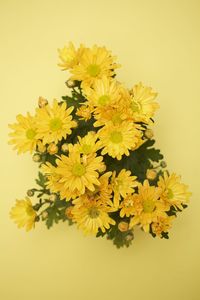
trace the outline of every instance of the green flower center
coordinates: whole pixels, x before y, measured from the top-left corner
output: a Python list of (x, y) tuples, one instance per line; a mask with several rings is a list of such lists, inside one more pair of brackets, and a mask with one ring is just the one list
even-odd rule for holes
[(78, 163), (76, 163), (73, 167), (72, 169), (72, 173), (75, 177), (76, 176), (80, 177), (84, 175), (86, 171), (84, 166), (82, 164)]
[(169, 199), (170, 199), (174, 198), (174, 194), (172, 190), (169, 188), (168, 187), (167, 195)]
[(88, 154), (92, 151), (92, 149), (91, 145), (85, 144), (83, 144), (82, 148), (82, 152), (87, 155)]
[(98, 104), (103, 106), (107, 104), (109, 102), (110, 98), (110, 96), (106, 95), (102, 95), (98, 100)]
[(123, 137), (121, 132), (118, 131), (114, 131), (110, 134), (110, 138), (111, 142), (112, 142), (116, 144), (121, 143), (123, 141)]
[(36, 135), (36, 131), (33, 129), (28, 129), (26, 132), (26, 137), (31, 140), (34, 139), (35, 135)]
[(90, 207), (88, 213), (90, 217), (90, 218), (95, 219), (93, 218), (97, 218), (100, 214), (99, 210), (95, 207), (91, 207), (91, 209)]
[(87, 72), (90, 76), (95, 77), (98, 75), (99, 75), (100, 71), (100, 67), (99, 66), (95, 64), (92, 64), (87, 67)]
[(151, 199), (145, 199), (143, 202), (143, 210), (145, 213), (149, 213), (153, 212), (154, 208), (155, 208), (155, 204), (153, 200)]
[(52, 131), (56, 131), (60, 129), (61, 129), (62, 125), (62, 121), (58, 118), (55, 118), (51, 120), (49, 126), (50, 126), (50, 130)]

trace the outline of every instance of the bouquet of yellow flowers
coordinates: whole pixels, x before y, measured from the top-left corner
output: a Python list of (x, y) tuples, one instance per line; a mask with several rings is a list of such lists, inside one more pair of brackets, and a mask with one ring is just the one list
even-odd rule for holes
[(121, 66), (116, 63), (116, 57), (104, 47), (94, 45), (91, 49), (81, 44), (77, 50), (71, 42), (67, 46), (58, 50), (60, 61), (59, 66), (64, 70), (69, 70), (70, 76), (66, 83), (71, 92), (60, 100), (54, 99), (51, 104), (44, 97), (39, 97), (38, 104), (34, 114), (18, 115), (16, 123), (9, 125), (12, 130), (9, 143), (20, 153), (29, 152), (33, 154), (33, 160), (39, 164), (39, 173), (36, 182), (38, 186), (27, 191), (27, 195), (24, 199), (16, 200), (15, 206), (11, 209), (10, 216), (19, 227), (25, 227), (27, 231), (35, 227), (36, 222), (43, 221), (48, 228), (60, 221), (68, 221), (70, 225), (75, 224), (86, 234), (92, 234), (97, 237), (106, 236), (118, 247), (131, 245), (134, 235), (134, 229), (137, 224), (145, 232), (150, 234), (154, 237), (167, 238), (172, 221), (188, 204), (190, 193), (187, 186), (180, 181), (180, 177), (174, 173), (170, 174), (166, 169), (166, 164), (160, 151), (154, 148), (153, 130), (149, 128), (154, 123), (153, 119), (155, 112), (159, 106), (155, 99), (157, 95), (151, 88), (139, 83), (128, 89), (116, 79), (116, 69)]

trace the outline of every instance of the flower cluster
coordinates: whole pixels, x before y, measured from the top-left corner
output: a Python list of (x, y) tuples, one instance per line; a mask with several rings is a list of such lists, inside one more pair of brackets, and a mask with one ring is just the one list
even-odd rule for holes
[[(155, 100), (157, 93), (140, 82), (129, 89), (116, 80), (116, 70), (120, 65), (116, 63), (116, 57), (104, 47), (95, 46), (88, 48), (81, 44), (78, 49), (71, 43), (59, 50), (60, 67), (71, 74), (66, 83), (72, 94), (63, 96), (61, 101), (54, 99), (51, 105), (45, 98), (39, 97), (38, 104), (34, 114), (18, 115), (16, 123), (9, 125), (12, 130), (9, 143), (20, 153), (29, 152), (33, 154), (33, 160), (39, 163), (39, 176), (36, 180), (39, 187), (28, 190), (26, 199), (17, 200), (16, 204), (11, 210), (10, 215), (19, 227), (25, 227), (29, 231), (39, 220), (44, 221), (49, 229), (55, 223), (68, 220), (70, 224), (75, 224), (86, 234), (92, 234), (98, 237), (106, 235), (117, 247), (124, 246), (129, 246), (133, 239), (133, 230), (136, 225), (154, 237), (168, 238), (168, 232), (172, 222), (178, 213), (187, 207), (190, 195), (188, 188), (175, 173), (169, 174), (159, 150), (154, 148), (153, 132), (151, 128), (155, 112), (159, 106)], [(37, 196), (34, 203), (29, 199), (35, 195)]]

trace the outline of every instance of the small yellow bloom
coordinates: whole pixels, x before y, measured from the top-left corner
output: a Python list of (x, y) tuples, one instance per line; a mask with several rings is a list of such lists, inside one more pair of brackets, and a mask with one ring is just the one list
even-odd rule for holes
[(58, 151), (58, 146), (54, 143), (53, 143), (49, 144), (49, 146), (47, 148), (48, 153), (51, 155), (53, 155), (57, 153)]
[(63, 138), (65, 138), (72, 133), (72, 128), (76, 127), (77, 125), (76, 121), (72, 120), (72, 117), (71, 112), (73, 111), (73, 107), (67, 108), (67, 106), (65, 102), (61, 104), (58, 103), (57, 100), (53, 100), (53, 104), (52, 108), (49, 104), (42, 108), (37, 108), (36, 111), (36, 119), (38, 131), (37, 132), (37, 138), (42, 140), (43, 144), (49, 144), (53, 142), (56, 143), (62, 139)]
[(74, 67), (78, 64), (81, 57), (84, 51), (84, 46), (82, 45), (79, 46), (81, 47), (77, 50), (76, 51), (75, 47), (72, 42), (69, 42), (68, 46), (64, 46), (64, 48), (60, 49), (58, 49), (59, 57), (61, 61), (62, 62), (57, 65), (60, 66), (63, 70), (67, 70)]
[(85, 120), (86, 121), (90, 120), (92, 116), (92, 111), (94, 110), (89, 106), (83, 105), (79, 107), (76, 112), (76, 115), (80, 117), (81, 120)]
[(25, 227), (27, 232), (28, 231), (35, 227), (35, 219), (37, 215), (35, 210), (33, 208), (31, 201), (27, 196), (25, 199), (26, 200), (16, 200), (16, 204), (11, 210), (10, 215), (11, 219), (13, 219), (16, 224), (17, 224), (18, 228)]
[(114, 193), (114, 204), (117, 208), (119, 205), (119, 203), (122, 196), (124, 198), (128, 195), (126, 194), (130, 194), (134, 192), (134, 187), (136, 187), (138, 186), (138, 182), (136, 180), (137, 177), (131, 175), (131, 171), (124, 169), (122, 169), (116, 177), (116, 171), (114, 171), (112, 176), (111, 183), (112, 188)]
[(100, 149), (100, 143), (97, 141), (98, 137), (98, 136), (94, 131), (90, 131), (83, 137), (78, 136), (78, 142), (80, 154), (81, 153), (85, 155), (89, 155), (88, 154), (94, 153)]
[(109, 216), (109, 212), (113, 211), (114, 210), (100, 200), (98, 200), (93, 197), (86, 194), (85, 194), (74, 200), (73, 201), (74, 206), (72, 210), (73, 218), (73, 219), (77, 224), (78, 228), (82, 229), (85, 235), (86, 234), (91, 234), (96, 235), (99, 230), (99, 229), (103, 232), (110, 228), (110, 225), (115, 225), (115, 221)]
[(169, 216), (165, 213), (164, 212), (159, 215), (155, 216), (154, 220), (153, 218), (153, 223), (151, 225), (152, 232), (157, 236), (162, 237), (162, 233), (167, 233), (171, 227), (171, 221), (176, 217), (172, 216)]
[(147, 169), (146, 175), (147, 179), (152, 180), (154, 180), (156, 178), (157, 174), (156, 170), (152, 169)]
[(74, 66), (73, 69), (70, 70), (73, 75), (72, 75), (70, 79), (75, 80), (81, 81), (82, 83), (81, 82), (82, 87), (88, 86), (92, 86), (97, 79), (101, 79), (104, 75), (111, 78), (114, 74), (114, 70), (118, 67), (120, 66), (115, 63), (114, 64), (115, 57), (112, 56), (110, 51), (109, 51), (104, 47), (97, 47), (96, 45), (91, 48), (88, 48), (84, 50), (83, 54), (80, 59), (79, 64)]
[(170, 176), (166, 173), (168, 172), (164, 172), (164, 175), (159, 177), (158, 186), (162, 189), (161, 200), (161, 207), (163, 207), (166, 211), (170, 210), (171, 205), (172, 206), (177, 209), (177, 208), (181, 210), (183, 209), (182, 204), (188, 204), (191, 194), (188, 190), (188, 186), (180, 182), (181, 178), (173, 172)]
[(126, 222), (122, 222), (124, 221), (120, 222), (118, 225), (118, 229), (122, 232), (124, 232), (128, 231), (129, 227), (129, 224)]
[(8, 135), (12, 138), (9, 140), (9, 144), (15, 144), (14, 149), (17, 149), (18, 154), (27, 152), (28, 151), (31, 153), (35, 150), (37, 145), (38, 139), (37, 137), (38, 129), (35, 118), (28, 113), (26, 117), (20, 114), (16, 118), (18, 122), (19, 123), (11, 124), (9, 126), (12, 130), (13, 128), (13, 132)]
[(106, 124), (103, 128), (100, 129), (98, 133), (101, 144), (103, 148), (101, 154), (104, 155), (108, 153), (111, 157), (116, 158), (121, 161), (123, 155), (129, 156), (130, 155), (129, 150), (134, 150), (137, 145), (140, 139), (140, 133), (137, 128), (132, 122), (123, 121), (120, 125), (114, 125), (111, 123)]

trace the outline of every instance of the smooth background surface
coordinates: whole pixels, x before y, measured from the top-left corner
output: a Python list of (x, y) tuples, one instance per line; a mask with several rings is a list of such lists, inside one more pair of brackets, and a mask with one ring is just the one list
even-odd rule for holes
[[(199, 166), (200, 60), (200, 2), (192, 0), (172, 1), (130, 1), (92, 1), (86, 0), (66, 1), (20, 1), (0, 0), (0, 7), (0, 73), (1, 116), (0, 120), (1, 148), (1, 173), (0, 232), (0, 300), (53, 300), (58, 299), (83, 300), (118, 299), (161, 300), (200, 300), (200, 217)], [(32, 162), (30, 154), (17, 156), (7, 144), (8, 123), (13, 123), (17, 114), (32, 111), (37, 104), (37, 99), (40, 95), (51, 99), (65, 94), (67, 90), (64, 82), (68, 75), (60, 71), (57, 65), (57, 48), (71, 40), (77, 45), (82, 42), (91, 47), (94, 43), (106, 46), (116, 54), (122, 66), (117, 77), (129, 87), (141, 80), (158, 91), (161, 108), (157, 114), (155, 129), (157, 145), (165, 156), (170, 171), (175, 171), (182, 176), (183, 181), (189, 185), (193, 195), (190, 206), (175, 221), (168, 241), (152, 238), (136, 229), (134, 245), (128, 249), (116, 250), (108, 240), (85, 237), (76, 228), (61, 224), (48, 231), (43, 224), (37, 226), (36, 230), (30, 233), (17, 229), (9, 218), (8, 213), (16, 198), (24, 198), (27, 189), (33, 187), (37, 169), (36, 164)]]

